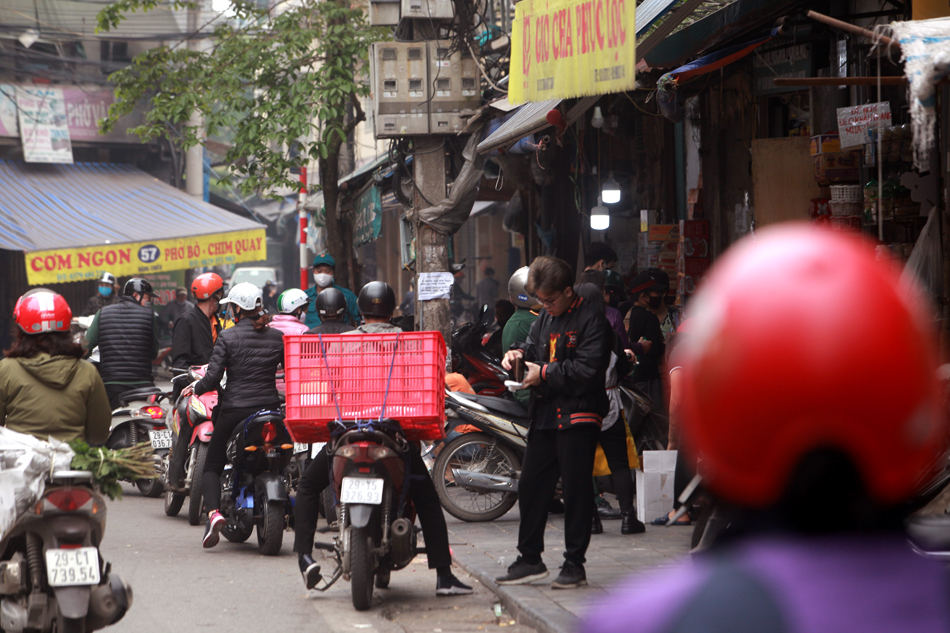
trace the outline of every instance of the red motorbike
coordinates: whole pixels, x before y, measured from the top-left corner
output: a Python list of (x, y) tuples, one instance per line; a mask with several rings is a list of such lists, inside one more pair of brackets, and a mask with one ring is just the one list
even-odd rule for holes
[(452, 349), (453, 371), (460, 373), (466, 378), (477, 395), (499, 397), (508, 391), (503, 382), (509, 379), (509, 374), (501, 365), (499, 360), (493, 357), (481, 343), (486, 334), (486, 326), (481, 323), (466, 323), (455, 330), (452, 335)]

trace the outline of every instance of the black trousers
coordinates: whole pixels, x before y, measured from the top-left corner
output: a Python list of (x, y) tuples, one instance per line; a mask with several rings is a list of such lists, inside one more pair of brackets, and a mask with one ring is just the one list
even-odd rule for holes
[(519, 485), (519, 506), (521, 517), (519, 532), (518, 550), (528, 563), (535, 564), (540, 561), (544, 546), (544, 535), (549, 506), (559, 478), (562, 482), (565, 511), (565, 559), (577, 564), (583, 564), (590, 539), (594, 508), (593, 491), (591, 483), (596, 445), (600, 435), (599, 427), (593, 424), (582, 424), (562, 430), (530, 430)]
[[(409, 493), (422, 526), (429, 568), (434, 569), (451, 566), (452, 562), (448, 541), (447, 528), (441, 505), (434, 484), (422, 459), (418, 445), (414, 443), (410, 445), (410, 482)], [(321, 494), (330, 482), (330, 463), (325, 446), (311, 462), (299, 480), (295, 505), (295, 534), (294, 551), (300, 554), (310, 554), (313, 550)]]
[(621, 414), (619, 419), (608, 429), (600, 433), (599, 440), (605, 455), (611, 475), (614, 491), (618, 498), (621, 512), (626, 513), (633, 512), (634, 483), (629, 465), (625, 427), (626, 423)]
[[(179, 434), (171, 454), (168, 470), (168, 480), (172, 486), (178, 488), (183, 484), (184, 466), (187, 458), (189, 446), (194, 429), (186, 417), (179, 419)], [(200, 478), (204, 473), (192, 475)]]
[(279, 404), (275, 405), (248, 407), (216, 411), (216, 418), (203, 473), (201, 477), (201, 487), (205, 508), (209, 512), (220, 509), (221, 495), (221, 485), (220, 476), (227, 461), (226, 451), (228, 442), (236, 427), (248, 417), (263, 409), (279, 410)]

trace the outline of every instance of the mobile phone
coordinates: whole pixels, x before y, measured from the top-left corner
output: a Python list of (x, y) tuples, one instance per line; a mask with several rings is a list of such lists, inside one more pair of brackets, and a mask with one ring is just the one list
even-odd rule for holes
[(521, 383), (524, 379), (524, 362), (523, 357), (519, 356), (514, 359), (512, 366), (511, 374), (514, 382)]

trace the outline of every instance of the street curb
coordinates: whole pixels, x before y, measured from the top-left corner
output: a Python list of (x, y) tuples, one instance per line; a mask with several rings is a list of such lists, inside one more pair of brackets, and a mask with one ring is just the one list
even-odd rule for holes
[[(574, 633), (578, 628), (579, 621), (574, 615), (551, 600), (544, 597), (539, 588), (532, 585), (501, 586), (495, 583), (493, 575), (480, 569), (478, 556), (492, 561), (487, 555), (477, 551), (469, 552), (458, 552), (464, 547), (472, 547), (467, 545), (454, 545), (453, 559), (456, 563), (497, 595), (502, 604), (514, 617), (521, 624), (532, 627), (540, 633)], [(504, 570), (499, 566), (499, 573)]]

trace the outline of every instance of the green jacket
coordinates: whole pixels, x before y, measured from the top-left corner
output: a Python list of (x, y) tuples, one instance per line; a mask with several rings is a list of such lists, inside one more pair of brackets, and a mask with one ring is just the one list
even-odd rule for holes
[[(502, 335), (502, 352), (503, 354), (510, 350), (512, 344), (517, 343), (522, 343), (526, 341), (531, 328), (538, 315), (525, 308), (518, 307), (515, 312), (505, 325)], [(527, 408), (530, 398), (530, 389), (523, 389), (514, 393), (514, 398)]]
[(6, 358), (0, 361), (0, 424), (18, 432), (32, 435), (43, 440), (50, 436), (63, 441), (79, 438), (84, 439), (91, 445), (100, 445), (108, 439), (111, 423), (111, 410), (103, 383), (96, 369), (91, 363), (68, 356), (54, 356), (41, 353), (31, 358)]

